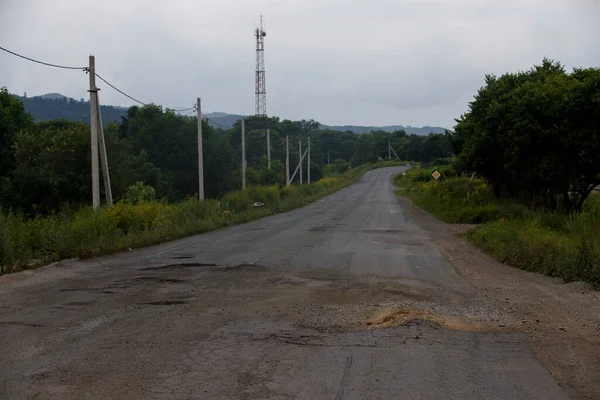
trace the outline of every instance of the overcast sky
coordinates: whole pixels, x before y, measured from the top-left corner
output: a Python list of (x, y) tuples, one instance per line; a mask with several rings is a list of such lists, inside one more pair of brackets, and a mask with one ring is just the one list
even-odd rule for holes
[[(528, 69), (546, 57), (561, 61), (570, 69), (576, 66), (600, 66), (600, 0), (278, 0), (173, 0), (169, 1), (133, 0), (0, 0), (0, 46), (31, 57), (52, 63), (87, 66), (89, 53), (95, 55), (97, 72), (116, 86), (142, 101), (173, 107), (190, 106), (200, 95), (205, 112), (218, 111), (251, 115), (254, 111), (255, 45), (253, 31), (261, 13), (265, 16), (266, 27), (265, 54), (268, 115), (291, 119), (312, 118), (324, 124), (440, 126), (451, 128), (483, 82), (485, 74)], [(33, 95), (56, 92), (79, 99), (88, 97), (88, 78), (84, 72), (55, 69), (35, 64), (0, 51), (0, 86), (6, 86), (12, 93)], [(131, 101), (99, 82), (101, 103), (128, 106)]]

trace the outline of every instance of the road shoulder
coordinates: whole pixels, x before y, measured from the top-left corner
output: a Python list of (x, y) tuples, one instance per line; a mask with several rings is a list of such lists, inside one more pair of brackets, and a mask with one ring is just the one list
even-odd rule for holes
[(524, 333), (529, 337), (537, 357), (569, 393), (575, 398), (598, 398), (600, 392), (600, 292), (593, 290), (587, 284), (580, 282), (565, 284), (562, 280), (528, 272), (502, 264), (488, 256), (460, 235), (474, 227), (469, 225), (449, 224), (438, 220), (403, 196), (399, 195), (398, 200), (408, 216), (428, 232), (459, 273), (473, 284), (482, 294), (482, 300), (507, 305), (503, 309), (511, 315), (502, 321), (508, 325), (499, 327)]

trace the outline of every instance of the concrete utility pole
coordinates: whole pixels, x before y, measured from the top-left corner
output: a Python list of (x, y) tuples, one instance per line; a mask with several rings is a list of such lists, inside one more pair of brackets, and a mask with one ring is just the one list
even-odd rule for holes
[(92, 205), (94, 210), (98, 209), (100, 204), (99, 191), (99, 181), (98, 158), (98, 119), (96, 118), (97, 112), (97, 90), (95, 82), (95, 59), (93, 55), (89, 55), (89, 72), (90, 112), (91, 144), (92, 192)]
[(399, 161), (400, 159), (394, 149), (390, 146), (389, 149), (391, 149), (391, 150)]
[(309, 133), (308, 138), (308, 147), (307, 151), (308, 151), (307, 170), (307, 179), (309, 185), (311, 182), (311, 175), (310, 177), (311, 171), (310, 165), (311, 161), (311, 137)]
[(290, 186), (289, 165), (289, 138), (287, 134), (286, 136), (286, 181), (286, 186), (288, 187)]
[(271, 169), (271, 156), (270, 137), (270, 129), (267, 129), (267, 149), (268, 165), (268, 169)]
[(303, 184), (303, 180), (302, 161), (302, 143), (300, 139), (299, 144), (299, 169), (300, 167), (299, 174), (300, 184)]
[(202, 126), (201, 99), (197, 97), (197, 102), (196, 106), (197, 110), (197, 123), (198, 145), (198, 160), (199, 182), (199, 200), (204, 200), (204, 182), (203, 159), (203, 149)]
[(300, 162), (297, 165), (297, 166), (289, 180), (290, 184), (294, 179), (295, 177), (298, 172), (298, 170), (301, 170), (302, 163), (304, 159), (304, 158), (307, 154), (308, 150), (306, 150), (301, 156)]
[(103, 124), (101, 116), (101, 112), (98, 94), (96, 91), (96, 100), (97, 110), (96, 117), (98, 121), (97, 125), (99, 128), (98, 136), (99, 138), (100, 160), (102, 169), (104, 186), (106, 202), (109, 207), (113, 206), (112, 192), (111, 187), (106, 148), (103, 130)]
[(242, 189), (246, 189), (246, 164), (245, 143), (245, 119), (241, 119), (241, 140), (242, 162)]

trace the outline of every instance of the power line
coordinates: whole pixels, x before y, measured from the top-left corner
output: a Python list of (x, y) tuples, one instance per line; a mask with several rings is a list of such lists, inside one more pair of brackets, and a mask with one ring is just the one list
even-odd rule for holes
[[(306, 146), (308, 146), (308, 140), (307, 142), (302, 144), (302, 146), (308, 147)], [(297, 145), (295, 145), (294, 149), (298, 149), (300, 147)]]
[(182, 109), (171, 109), (171, 111), (176, 112), (182, 112), (191, 110), (195, 110), (196, 108), (195, 104), (194, 106), (188, 108)]
[[(147, 104), (142, 102), (129, 95), (116, 87), (103, 78), (98, 74), (96, 72), (96, 76), (105, 83), (118, 92), (132, 100), (144, 106), (149, 105)], [(195, 109), (195, 104), (194, 106), (183, 109), (173, 109), (170, 111), (177, 112), (182, 112), (191, 110)]]
[(128, 98), (144, 106), (148, 105), (147, 104), (140, 101), (127, 94), (116, 87), (107, 81), (98, 74), (96, 73), (95, 75), (101, 80), (112, 88)]
[[(13, 55), (35, 63), (56, 68), (66, 69), (73, 70), (80, 70), (84, 71), (89, 72), (89, 67), (81, 67), (69, 66), (54, 64), (33, 59), (29, 57), (19, 54), (7, 49), (0, 46), (0, 50), (2, 50)], [(96, 77), (118, 92), (131, 100), (140, 104), (145, 107), (147, 104), (140, 101), (121, 90), (109, 82), (101, 76), (95, 72)], [(174, 109), (171, 111), (178, 112), (183, 112), (191, 110), (195, 110), (195, 105), (189, 108), (179, 109)], [(219, 126), (225, 128), (224, 126), (218, 123), (203, 115), (205, 118), (214, 124)], [(191, 112), (187, 114), (186, 115), (191, 114)]]
[(49, 63), (33, 59), (14, 52), (0, 46), (0, 50), (2, 50), (6, 52), (11, 54), (29, 61), (48, 66), (57, 68), (75, 70), (81, 70), (86, 71), (88, 67), (83, 67), (67, 66)]

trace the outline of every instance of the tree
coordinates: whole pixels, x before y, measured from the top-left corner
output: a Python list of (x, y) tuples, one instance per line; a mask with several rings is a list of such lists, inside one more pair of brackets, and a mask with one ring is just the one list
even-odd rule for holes
[(534, 206), (552, 209), (579, 210), (593, 188), (600, 183), (600, 161), (597, 156), (600, 151), (599, 125), (600, 85), (600, 69), (579, 69), (568, 75), (560, 63), (545, 59), (542, 64), (524, 72), (506, 74), (498, 78), (492, 75), (486, 76), (485, 84), (469, 105), (469, 111), (459, 118), (454, 133), (450, 134), (451, 144), (465, 169), (475, 171), (486, 179), (497, 196), (506, 195), (530, 203)]
[(90, 155), (90, 142), (89, 127), (82, 123), (71, 122), (63, 120), (41, 123), (28, 130), (22, 130), (16, 134), (14, 144), (14, 156), (15, 166), (10, 175), (9, 191), (7, 195), (7, 203), (14, 209), (21, 209), (31, 214), (45, 214), (58, 209), (65, 204), (80, 205), (87, 201), (90, 196), (91, 190)]
[(30, 115), (26, 113), (22, 102), (8, 92), (9, 91), (4, 86), (0, 90), (0, 207), (5, 203), (4, 199), (7, 194), (8, 176), (14, 167), (14, 143), (16, 135), (22, 130), (31, 128), (33, 125), (33, 119)]

